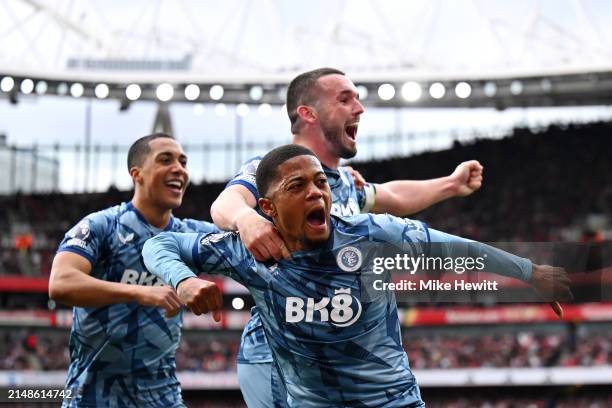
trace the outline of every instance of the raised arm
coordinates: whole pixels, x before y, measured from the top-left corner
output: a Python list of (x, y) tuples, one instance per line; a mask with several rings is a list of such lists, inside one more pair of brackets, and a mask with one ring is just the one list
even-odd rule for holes
[(418, 212), (434, 204), (452, 197), (469, 195), (480, 188), (482, 183), (482, 174), (483, 168), (477, 160), (460, 163), (450, 176), (421, 181), (409, 180), (398, 180), (376, 185), (376, 203), (372, 211), (378, 213), (388, 213), (398, 216), (404, 216)]
[(251, 189), (242, 184), (234, 184), (228, 186), (219, 196), (211, 206), (211, 216), (216, 225), (222, 229), (230, 231), (240, 231), (242, 240), (245, 245), (258, 261), (265, 261), (273, 258), (277, 260), (291, 257), (273, 223), (262, 216), (255, 211), (256, 199)]

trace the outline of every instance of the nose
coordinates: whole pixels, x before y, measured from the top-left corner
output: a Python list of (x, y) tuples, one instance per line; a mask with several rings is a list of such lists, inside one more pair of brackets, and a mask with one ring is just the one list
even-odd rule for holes
[(175, 160), (171, 169), (172, 173), (179, 174), (183, 175), (188, 181), (189, 177), (189, 173), (187, 169), (179, 160)]
[(354, 115), (358, 116), (362, 114), (365, 110), (364, 106), (361, 103), (357, 98), (354, 107)]
[(321, 189), (313, 182), (312, 182), (310, 183), (309, 183), (307, 192), (306, 196), (306, 200), (316, 200), (320, 199), (323, 195), (323, 193)]

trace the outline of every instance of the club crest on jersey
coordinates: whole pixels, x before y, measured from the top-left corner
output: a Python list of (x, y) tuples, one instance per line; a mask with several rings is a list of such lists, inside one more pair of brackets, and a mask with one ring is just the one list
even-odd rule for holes
[(336, 259), (338, 267), (344, 271), (348, 272), (352, 272), (356, 271), (361, 267), (362, 263), (362, 255), (361, 251), (357, 248), (352, 246), (348, 246), (341, 249), (338, 253)]
[(290, 297), (286, 298), (285, 312), (285, 319), (286, 323), (313, 322), (316, 316), (320, 322), (331, 322), (334, 326), (341, 327), (346, 327), (351, 325), (358, 320), (362, 312), (362, 306), (359, 299), (351, 295), (351, 288), (341, 288), (335, 290), (333, 298), (323, 297), (317, 302), (312, 298), (303, 299), (298, 297)]

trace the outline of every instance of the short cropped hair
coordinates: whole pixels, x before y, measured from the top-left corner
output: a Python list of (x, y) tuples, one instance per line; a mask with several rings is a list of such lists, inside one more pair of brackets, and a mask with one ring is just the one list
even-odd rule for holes
[(313, 105), (317, 100), (319, 88), (317, 84), (318, 79), (324, 76), (334, 74), (345, 75), (345, 73), (335, 68), (320, 68), (300, 74), (290, 82), (287, 92), (287, 99), (286, 101), (287, 111), (291, 124), (291, 130), (292, 134), (297, 134), (301, 126), (297, 109), (301, 105)]
[(138, 167), (142, 166), (147, 156), (151, 150), (149, 144), (152, 140), (160, 138), (167, 138), (174, 139), (174, 137), (168, 134), (162, 133), (156, 133), (139, 138), (130, 147), (128, 153), (127, 161), (128, 173), (132, 167)]
[(267, 153), (262, 159), (259, 164), (256, 171), (256, 184), (258, 192), (261, 197), (266, 197), (271, 184), (276, 180), (279, 175), (277, 171), (279, 166), (288, 160), (298, 156), (306, 155), (310, 155), (316, 158), (316, 155), (309, 149), (303, 146), (295, 144), (288, 144), (276, 148)]

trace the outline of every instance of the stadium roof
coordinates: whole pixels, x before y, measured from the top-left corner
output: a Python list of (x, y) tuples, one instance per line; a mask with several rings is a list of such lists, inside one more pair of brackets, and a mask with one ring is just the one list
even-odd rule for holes
[[(608, 105), (612, 100), (612, 4), (603, 0), (462, 0), (421, 0), (415, 1), (365, 0), (313, 0), (306, 2), (283, 0), (227, 0), (223, 1), (169, 0), (105, 0), (16, 0), (0, 2), (0, 90), (15, 104), (19, 93), (55, 94), (120, 99), (124, 108), (133, 100), (185, 101), (204, 102), (284, 104), (287, 82), (299, 72), (324, 65), (344, 69), (359, 87), (362, 100), (368, 106), (399, 107), (494, 107), (500, 109), (513, 106)], [(95, 87), (102, 86), (99, 97)]]
[(612, 4), (604, 0), (518, 0), (514, 1), (452, 0), (389, 1), (371, 0), (312, 0), (305, 2), (274, 0), (205, 0), (104, 0), (13, 0), (0, 2), (0, 72), (35, 76), (101, 79), (166, 80), (180, 79), (239, 81), (285, 80), (300, 71), (317, 66), (335, 66), (345, 70), (358, 80), (481, 78), (542, 75), (556, 73), (612, 71)]

